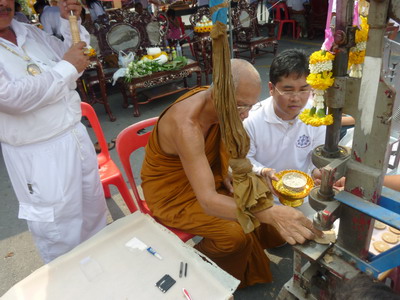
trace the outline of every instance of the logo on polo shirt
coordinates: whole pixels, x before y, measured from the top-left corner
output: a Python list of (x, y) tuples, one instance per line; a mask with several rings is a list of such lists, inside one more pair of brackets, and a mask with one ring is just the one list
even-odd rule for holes
[(296, 146), (300, 148), (304, 148), (310, 145), (311, 144), (311, 140), (309, 136), (305, 135), (301, 135), (303, 136), (300, 136), (296, 142)]

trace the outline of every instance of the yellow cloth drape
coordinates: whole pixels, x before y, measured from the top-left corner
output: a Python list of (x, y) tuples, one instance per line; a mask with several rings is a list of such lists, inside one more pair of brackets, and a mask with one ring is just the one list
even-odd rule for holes
[(227, 36), (227, 26), (217, 20), (210, 34), (212, 39), (213, 57), (213, 97), (220, 123), (222, 139), (230, 156), (229, 164), (232, 170), (234, 191), (234, 198), (237, 204), (237, 218), (243, 229), (247, 233), (252, 231), (256, 227), (260, 225), (258, 220), (254, 217), (254, 213), (272, 206), (273, 201), (272, 194), (269, 189), (263, 178), (253, 173), (251, 163), (246, 157), (249, 150), (250, 144), (249, 138), (243, 126), (238, 113), (231, 73), (230, 53)]

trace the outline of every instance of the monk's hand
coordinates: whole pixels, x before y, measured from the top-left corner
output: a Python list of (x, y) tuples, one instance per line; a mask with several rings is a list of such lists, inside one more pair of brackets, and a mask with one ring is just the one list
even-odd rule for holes
[(232, 173), (231, 175), (230, 171), (224, 179), (223, 182), (226, 189), (227, 189), (232, 195), (234, 191), (233, 186), (233, 182)]
[(271, 168), (263, 168), (261, 171), (261, 175), (265, 178), (270, 191), (277, 196), (278, 196), (272, 185), (272, 180), (278, 181), (279, 180), (276, 176), (276, 170)]
[(314, 227), (312, 221), (305, 217), (303, 213), (291, 207), (287, 206), (278, 205), (264, 210), (255, 214), (258, 219), (262, 222), (274, 226), (281, 235), (289, 244), (293, 245), (298, 243), (303, 244), (306, 240), (310, 240), (315, 238), (315, 236), (322, 236), (322, 232)]
[(82, 9), (82, 7), (79, 1), (75, 0), (59, 0), (58, 3), (58, 5), (60, 9), (60, 14), (62, 18), (67, 19), (68, 19), (71, 14), (71, 10), (73, 13), (77, 18), (79, 20)]
[(67, 61), (73, 65), (76, 68), (78, 73), (80, 73), (84, 71), (88, 65), (89, 65), (90, 61), (89, 57), (85, 54), (85, 49), (86, 43), (84, 42), (79, 42), (79, 43), (72, 45), (70, 49), (64, 54), (63, 60)]

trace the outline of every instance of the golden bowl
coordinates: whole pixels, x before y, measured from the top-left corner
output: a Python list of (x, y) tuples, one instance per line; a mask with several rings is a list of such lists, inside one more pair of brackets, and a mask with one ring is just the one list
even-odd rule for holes
[[(282, 170), (274, 175), (280, 180), (276, 181), (272, 181), (273, 187), (278, 194), (279, 200), (282, 204), (293, 207), (298, 207), (304, 202), (304, 198), (307, 197), (314, 185), (313, 179), (307, 174), (303, 172), (296, 170)], [(290, 182), (283, 182), (283, 178), (290, 178), (289, 174), (293, 176), (291, 177), (303, 178), (306, 180), (306, 184), (302, 186), (289, 186), (288, 183)]]

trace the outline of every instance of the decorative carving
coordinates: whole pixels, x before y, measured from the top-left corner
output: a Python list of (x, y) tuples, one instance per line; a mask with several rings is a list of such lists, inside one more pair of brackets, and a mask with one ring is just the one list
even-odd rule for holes
[[(198, 32), (194, 32), (193, 41), (193, 50), (195, 59), (197, 60), (202, 67), (204, 71), (206, 80), (206, 84), (208, 84), (208, 75), (212, 73), (212, 43), (211, 38), (209, 32), (202, 33)], [(200, 7), (194, 14), (190, 15), (189, 20), (193, 27), (205, 16), (210, 19), (211, 19), (210, 11), (208, 7)]]
[[(100, 49), (98, 66), (94, 65), (95, 69), (89, 69), (85, 72), (83, 77), (86, 84), (91, 86), (99, 83), (102, 94), (100, 98), (96, 98), (94, 93), (91, 95), (93, 102), (103, 103), (110, 116), (110, 119), (114, 118), (111, 113), (105, 91), (106, 83), (112, 81), (112, 76), (116, 69), (103, 68), (102, 64), (110, 54), (118, 54), (119, 49), (126, 52), (133, 51), (138, 58), (143, 54), (146, 48), (152, 46), (164, 46), (168, 27), (168, 19), (164, 14), (160, 13), (156, 17), (150, 14), (146, 11), (140, 15), (125, 9), (118, 9), (109, 12), (107, 15), (100, 16), (94, 23), (94, 32), (98, 40)], [(134, 115), (139, 117), (138, 101), (136, 95), (136, 88), (143, 88), (154, 87), (178, 80), (183, 80), (185, 85), (185, 89), (187, 89), (186, 78), (193, 73), (197, 73), (197, 85), (201, 85), (201, 69), (197, 62), (191, 61), (189, 64), (180, 70), (172, 71), (159, 72), (140, 78), (136, 78), (130, 83), (123, 83), (123, 79), (118, 82), (121, 88), (121, 91), (124, 97), (123, 107), (128, 107), (127, 90), (132, 99), (134, 106)], [(172, 94), (174, 91), (169, 90), (167, 93), (160, 91), (159, 95), (139, 104), (147, 103), (162, 96), (162, 94)], [(81, 93), (85, 93), (82, 82), (80, 88)], [(175, 92), (182, 90), (184, 88), (178, 88)]]
[(200, 20), (201, 22), (202, 17), (205, 16), (209, 19), (211, 20), (211, 18), (210, 9), (207, 7), (200, 7), (194, 14), (190, 15), (189, 20), (191, 24), (194, 27)]
[(240, 57), (242, 52), (250, 51), (250, 61), (254, 64), (256, 56), (261, 54), (260, 52), (276, 54), (278, 45), (278, 42), (275, 37), (271, 36), (271, 29), (268, 28), (269, 37), (261, 37), (257, 36), (258, 30), (257, 24), (256, 9), (256, 5), (249, 5), (246, 0), (239, 0), (237, 7), (232, 10), (233, 35), (234, 41), (234, 53), (235, 57)]
[(138, 102), (136, 90), (140, 88), (149, 88), (166, 84), (175, 81), (183, 79), (186, 87), (177, 88), (173, 91), (171, 91), (165, 93), (170, 94), (174, 92), (178, 92), (185, 89), (189, 89), (185, 81), (187, 77), (191, 76), (195, 72), (197, 75), (197, 86), (201, 86), (201, 73), (202, 71), (198, 63), (194, 61), (189, 61), (188, 65), (179, 70), (159, 72), (143, 77), (133, 79), (130, 83), (125, 83), (126, 88), (129, 92), (129, 96), (133, 99), (132, 100), (134, 107), (134, 116), (136, 117), (140, 115), (139, 108), (139, 104), (146, 104), (160, 97), (159, 95), (148, 99), (147, 101), (142, 102)]

